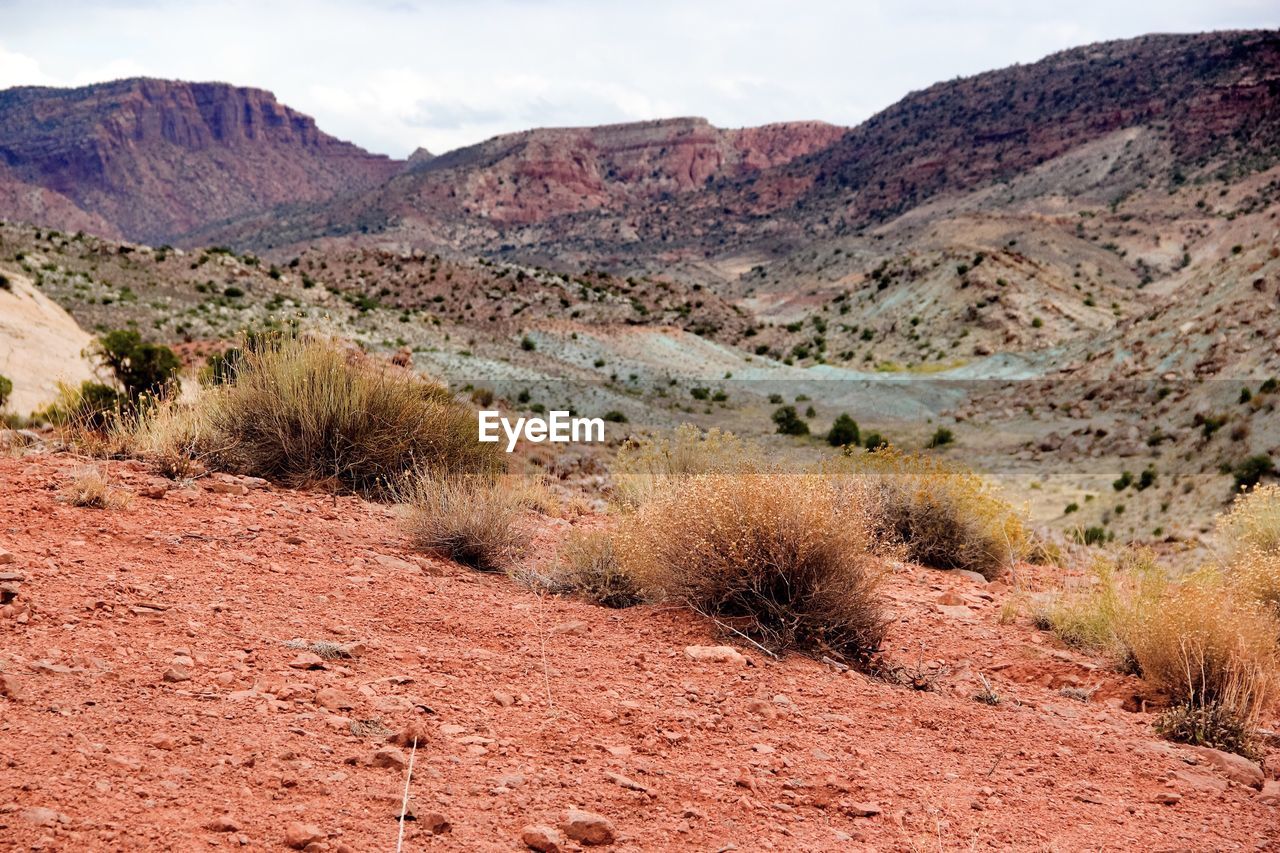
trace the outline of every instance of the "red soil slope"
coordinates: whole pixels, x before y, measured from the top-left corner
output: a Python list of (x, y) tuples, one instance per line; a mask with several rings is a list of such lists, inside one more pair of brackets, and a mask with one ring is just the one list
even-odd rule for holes
[[(902, 664), (945, 662), (936, 692), (915, 692), (794, 656), (778, 662), (745, 647), (746, 662), (692, 661), (685, 647), (720, 643), (703, 621), (680, 610), (651, 607), (614, 611), (537, 595), (513, 583), (407, 553), (390, 509), (349, 499), (248, 487), (215, 478), (113, 511), (59, 504), (56, 490), (83, 462), (62, 453), (0, 459), (0, 546), (14, 557), (0, 569), (14, 598), (0, 613), (0, 848), (46, 850), (283, 849), (291, 832), (311, 850), (393, 850), (407, 749), (387, 745), (386, 733), (419, 733), (412, 792), (417, 820), (406, 824), (405, 849), (518, 850), (527, 824), (559, 825), (567, 808), (587, 809), (612, 821), (618, 849), (786, 850), (1013, 846), (1020, 849), (1264, 849), (1275, 844), (1279, 798), (1233, 782), (1194, 750), (1161, 742), (1150, 733), (1151, 716), (1120, 709), (1142, 686), (1064, 651), (1025, 625), (998, 624), (1003, 590), (944, 573), (900, 566), (889, 583), (895, 613), (889, 653)], [(286, 644), (295, 638), (360, 643), (354, 657), (319, 663)], [(110, 464), (115, 482), (140, 494), (153, 479), (135, 464)], [(533, 557), (544, 560), (568, 523), (541, 519)], [(982, 672), (1003, 700), (994, 708), (973, 700)], [(1087, 704), (1060, 695), (1063, 685), (1099, 688)]]

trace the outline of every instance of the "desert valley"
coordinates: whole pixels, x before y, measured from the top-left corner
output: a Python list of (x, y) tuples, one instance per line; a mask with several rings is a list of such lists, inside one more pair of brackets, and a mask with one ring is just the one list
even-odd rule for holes
[[(393, 159), (341, 141), (263, 89), (152, 78), (0, 91), (0, 749), (0, 848), (19, 850), (376, 850), (1275, 849), (1280, 823), (1280, 32), (1252, 30), (1152, 36), (1089, 45), (917, 91), (852, 128), (809, 119), (730, 129), (693, 117), (516, 132), (452, 151)], [(477, 412), (532, 418), (559, 411), (602, 421), (603, 443), (491, 445), (476, 441)]]

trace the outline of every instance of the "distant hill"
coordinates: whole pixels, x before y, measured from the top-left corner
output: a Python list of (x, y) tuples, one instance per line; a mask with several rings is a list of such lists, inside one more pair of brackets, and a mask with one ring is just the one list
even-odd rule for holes
[(270, 92), (218, 83), (193, 83), (148, 79), (130, 79), (72, 89), (25, 87), (0, 91), (0, 217), (35, 221), (72, 230), (87, 228), (102, 234), (157, 244), (174, 241), (186, 232), (220, 221), (260, 212), (282, 203), (327, 200), (339, 194), (373, 186), (397, 172), (401, 164), (321, 133), (312, 119), (278, 103)]

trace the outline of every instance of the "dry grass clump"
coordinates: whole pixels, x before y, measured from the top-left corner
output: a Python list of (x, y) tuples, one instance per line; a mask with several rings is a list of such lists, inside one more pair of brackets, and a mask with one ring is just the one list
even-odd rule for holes
[(1027, 550), (1028, 535), (1020, 517), (990, 483), (974, 473), (929, 456), (905, 454), (888, 446), (871, 454), (851, 453), (827, 468), (835, 475), (853, 473), (875, 483), (879, 534), (904, 545), (909, 560), (939, 569), (960, 569), (976, 571), (991, 580), (1019, 559)]
[(619, 450), (612, 469), (614, 481), (613, 500), (622, 508), (635, 508), (666, 486), (674, 478), (713, 473), (730, 474), (760, 469), (760, 453), (758, 449), (729, 432), (714, 429), (704, 432), (693, 424), (683, 424), (669, 437), (630, 441)]
[(207, 390), (200, 403), (211, 441), (210, 457), (216, 467), (296, 485), (330, 483), (337, 488), (369, 494), (381, 491), (394, 479), (420, 466), (446, 474), (495, 471), (501, 459), (496, 445), (478, 443), (474, 413), (451, 398), (447, 390), (406, 371), (350, 356), (331, 343), (305, 340), (285, 340), (244, 354), (232, 383)]
[(621, 608), (632, 606), (641, 602), (643, 597), (635, 580), (619, 566), (612, 534), (606, 531), (573, 532), (566, 540), (549, 583), (554, 592), (575, 594), (606, 607)]
[(1114, 556), (1101, 556), (1095, 559), (1088, 574), (1080, 585), (1052, 596), (1036, 610), (1035, 620), (1071, 646), (1114, 656), (1121, 669), (1131, 669), (1136, 665), (1129, 639), (1131, 628), (1140, 614), (1158, 606), (1170, 584), (1169, 576), (1156, 562), (1153, 552), (1145, 550), (1125, 550)]
[(1170, 579), (1147, 552), (1125, 552), (1116, 559), (1100, 559), (1094, 566), (1090, 585), (1061, 594), (1038, 612), (1036, 621), (1073, 646), (1110, 653), (1170, 698), (1172, 707), (1159, 721), (1156, 728), (1167, 737), (1248, 754), (1260, 715), (1280, 698), (1280, 620), (1275, 612), (1245, 592), (1231, 575), (1210, 567), (1178, 581)]
[(397, 498), (407, 505), (406, 528), (415, 548), (431, 555), (448, 559), (481, 571), (503, 571), (509, 568), (522, 549), (526, 537), (517, 525), (523, 511), (518, 492), (495, 483), (492, 478), (474, 475), (437, 475), (424, 473), (406, 479), (395, 489)]
[(1277, 647), (1280, 623), (1268, 608), (1233, 594), (1220, 575), (1204, 573), (1178, 585), (1156, 605), (1140, 612), (1127, 634), (1144, 678), (1171, 696), (1174, 708), (1160, 722), (1165, 733), (1203, 744), (1247, 754), (1252, 750), (1251, 738), (1262, 713), (1280, 697), (1280, 651)]
[(429, 468), (443, 475), (497, 472), (503, 461), (497, 445), (479, 443), (473, 411), (452, 398), (446, 389), (407, 371), (344, 350), (333, 341), (279, 338), (255, 341), (236, 362), (225, 383), (202, 388), (194, 401), (165, 401), (120, 427), (132, 453), (155, 461), (162, 469), (183, 476), (188, 461), (198, 461), (210, 468), (271, 479), (292, 486), (324, 486), (331, 489), (384, 497), (391, 483), (412, 470)]
[(1238, 592), (1248, 600), (1257, 602), (1270, 607), (1280, 615), (1280, 550), (1255, 550), (1240, 554), (1232, 564), (1227, 572), (1229, 581)]
[(87, 466), (75, 472), (70, 481), (60, 489), (60, 499), (72, 506), (103, 509), (125, 509), (131, 504), (132, 494), (126, 490), (113, 486), (102, 469), (96, 466)]
[(643, 505), (623, 519), (614, 542), (620, 567), (649, 595), (677, 602), (718, 620), (772, 650), (796, 648), (815, 650), (863, 664), (879, 649), (886, 627), (879, 588), (882, 573), (872, 553), (872, 519), (867, 503), (851, 501), (824, 475), (762, 472), (696, 474), (658, 484)]
[(1271, 484), (1256, 487), (1237, 496), (1230, 510), (1218, 519), (1217, 532), (1233, 558), (1247, 552), (1280, 552), (1280, 485)]

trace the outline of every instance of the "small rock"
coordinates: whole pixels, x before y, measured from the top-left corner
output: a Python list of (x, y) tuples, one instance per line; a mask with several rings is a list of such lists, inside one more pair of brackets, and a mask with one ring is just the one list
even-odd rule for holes
[(611, 844), (616, 838), (616, 830), (611, 821), (600, 815), (575, 809), (569, 809), (560, 827), (568, 838), (585, 845), (596, 845)]
[(16, 558), (14, 554), (0, 547), (0, 565), (7, 565), (15, 563)]
[(292, 849), (302, 850), (314, 842), (323, 841), (326, 837), (326, 833), (316, 826), (299, 822), (292, 822), (287, 826), (284, 839), (286, 846)]
[(966, 578), (978, 584), (985, 585), (989, 582), (985, 577), (976, 571), (960, 569), (956, 569), (950, 573)]
[(401, 749), (394, 747), (384, 747), (375, 751), (371, 759), (371, 765), (375, 767), (388, 767), (398, 769), (404, 769), (408, 763), (408, 758)]
[(493, 698), (496, 703), (503, 707), (512, 707), (515, 703), (515, 698), (509, 693), (502, 691), (494, 691)]
[(642, 792), (647, 792), (647, 787), (640, 783), (624, 775), (611, 771), (607, 771), (603, 774), (605, 779), (624, 788), (635, 791)]
[(775, 719), (779, 713), (775, 704), (763, 699), (751, 699), (747, 704), (746, 709), (751, 714), (770, 720)]
[(685, 648), (686, 656), (695, 661), (729, 663), (743, 666), (746, 662), (746, 658), (734, 648), (727, 646), (689, 646)]
[(441, 813), (432, 811), (417, 817), (417, 826), (434, 835), (441, 835), (451, 832), (452, 827), (451, 824)]
[(1175, 805), (1181, 801), (1182, 797), (1180, 794), (1173, 792), (1162, 792), (1155, 795), (1153, 801), (1158, 804), (1167, 805)]
[(184, 667), (180, 666), (172, 666), (164, 672), (162, 678), (164, 682), (175, 683), (183, 682), (191, 680), (190, 672)]
[(205, 825), (207, 829), (214, 832), (237, 832), (239, 829), (239, 824), (228, 815), (222, 815), (215, 818)]
[(540, 853), (558, 853), (561, 849), (562, 839), (560, 835), (554, 828), (543, 825), (528, 825), (521, 830), (521, 840), (527, 847)]
[(155, 500), (159, 500), (164, 498), (169, 490), (169, 484), (163, 480), (156, 479), (144, 484), (136, 490), (138, 495), (145, 498)]
[(43, 827), (50, 827), (71, 822), (69, 817), (53, 809), (42, 807), (32, 807), (24, 810), (20, 816), (26, 822)]
[(1264, 783), (1259, 798), (1259, 802), (1265, 805), (1274, 806), (1280, 806), (1280, 781), (1272, 780)]
[(882, 810), (878, 804), (870, 802), (852, 802), (844, 810), (853, 817), (872, 817), (880, 814)]
[(577, 620), (572, 621), (560, 624), (552, 628), (551, 634), (583, 634), (587, 632), (588, 626), (585, 621)]
[(327, 687), (317, 691), (313, 700), (315, 704), (330, 711), (349, 710), (355, 707), (351, 699), (335, 688)]
[(962, 596), (953, 589), (949, 589), (936, 599), (936, 603), (940, 605), (951, 606), (964, 605), (965, 601)]
[(302, 670), (313, 670), (326, 668), (325, 661), (317, 654), (310, 652), (302, 652), (292, 661), (288, 665), (292, 668)]
[(1248, 759), (1236, 754), (1201, 746), (1189, 746), (1191, 750), (1206, 763), (1214, 767), (1230, 780), (1247, 787), (1261, 790), (1265, 778), (1261, 767)]
[(21, 684), (15, 676), (9, 673), (0, 673), (0, 695), (12, 701), (19, 701), (23, 698), (24, 692)]

